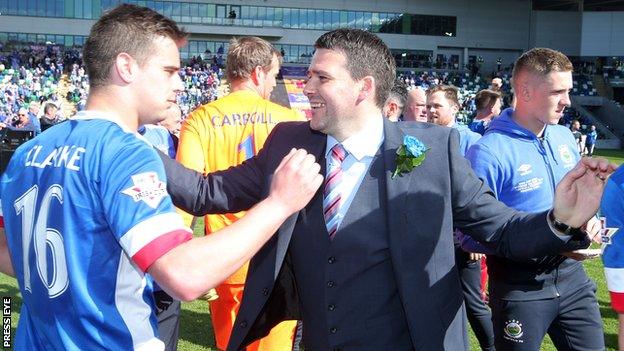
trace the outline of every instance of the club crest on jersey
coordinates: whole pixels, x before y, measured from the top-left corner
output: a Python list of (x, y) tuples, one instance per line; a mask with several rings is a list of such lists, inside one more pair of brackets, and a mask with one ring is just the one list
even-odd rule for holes
[(136, 202), (142, 201), (152, 208), (156, 208), (162, 199), (167, 195), (166, 190), (166, 184), (158, 179), (157, 173), (153, 172), (146, 172), (131, 176), (134, 185), (122, 191), (122, 193), (131, 197)]
[(504, 330), (504, 335), (506, 339), (518, 342), (522, 342), (521, 338), (523, 335), (522, 324), (519, 320), (511, 319), (513, 320), (509, 320), (505, 323)]
[(574, 163), (574, 158), (570, 149), (567, 145), (559, 145), (558, 150), (561, 158), (565, 164), (570, 164)]

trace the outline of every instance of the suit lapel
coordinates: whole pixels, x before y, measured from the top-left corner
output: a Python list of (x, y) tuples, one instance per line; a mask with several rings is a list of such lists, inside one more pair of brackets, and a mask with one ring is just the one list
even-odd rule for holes
[(404, 271), (403, 262), (405, 262), (403, 255), (405, 251), (402, 248), (407, 241), (406, 236), (410, 235), (410, 228), (408, 228), (406, 217), (404, 214), (410, 186), (414, 172), (409, 172), (403, 175), (392, 178), (392, 175), (396, 167), (396, 151), (403, 143), (404, 133), (396, 123), (388, 121), (384, 118), (384, 133), (385, 137), (383, 151), (385, 167), (386, 181), (387, 207), (386, 217), (388, 228), (388, 236), (391, 255), (398, 286), (400, 294), (402, 295), (403, 289), (402, 279), (403, 275), (399, 273)]
[[(277, 233), (276, 262), (274, 273), (274, 279), (277, 278), (287, 251), (298, 216), (305, 216), (309, 210), (311, 205), (317, 203), (319, 196), (321, 197), (321, 205), (322, 203), (323, 190), (322, 192), (323, 184), (305, 208), (299, 212), (292, 215), (280, 226)], [(325, 160), (325, 153), (327, 138), (325, 134), (308, 130), (309, 135), (302, 136), (296, 135), (290, 136), (295, 142), (293, 147), (301, 148), (305, 149), (309, 153), (315, 156), (316, 162), (320, 164), (321, 168), (321, 174), (325, 174), (326, 163)]]
[(396, 168), (396, 151), (402, 145), (404, 134), (397, 124), (384, 119), (384, 136), (383, 153), (385, 166), (388, 213), (393, 215), (388, 215), (390, 234), (400, 232), (399, 221), (392, 220), (401, 217), (397, 215), (402, 213), (412, 178), (413, 172), (392, 178), (392, 174)]

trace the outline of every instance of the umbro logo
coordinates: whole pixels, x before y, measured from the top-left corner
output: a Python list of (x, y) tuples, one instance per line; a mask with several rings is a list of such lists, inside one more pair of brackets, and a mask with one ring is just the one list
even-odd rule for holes
[(520, 176), (525, 176), (532, 173), (532, 165), (528, 164), (522, 164), (518, 169)]

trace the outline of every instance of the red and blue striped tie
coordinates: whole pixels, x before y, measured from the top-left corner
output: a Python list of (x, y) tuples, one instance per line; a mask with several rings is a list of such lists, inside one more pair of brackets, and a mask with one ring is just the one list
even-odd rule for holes
[(332, 240), (339, 226), (338, 210), (341, 204), (340, 182), (342, 178), (342, 163), (347, 155), (346, 151), (341, 144), (338, 143), (332, 147), (324, 191), (324, 196), (323, 207), (325, 220), (330, 239)]

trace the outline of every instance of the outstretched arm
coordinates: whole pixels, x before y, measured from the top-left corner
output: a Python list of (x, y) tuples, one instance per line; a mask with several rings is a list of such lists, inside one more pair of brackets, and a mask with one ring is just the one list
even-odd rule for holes
[[(257, 155), (235, 167), (205, 175), (187, 168), (172, 160), (164, 154), (159, 152), (167, 177), (167, 189), (175, 206), (195, 216), (202, 216), (213, 213), (228, 213), (241, 211), (249, 209), (267, 195), (269, 181), (273, 169), (267, 169), (268, 162), (272, 148), (275, 133), (280, 128), (279, 124), (273, 129), (264, 146)], [(273, 167), (277, 163), (274, 159)]]
[(155, 261), (148, 270), (164, 290), (181, 300), (193, 300), (218, 284), (233, 273), (256, 253), (290, 215), (298, 211), (306, 205), (318, 189), (323, 179), (319, 172), (321, 167), (314, 161), (314, 157), (301, 150), (296, 151), (292, 150), (277, 168), (273, 177), (269, 196), (252, 209), (242, 218), (231, 225), (213, 234), (188, 241), (173, 249)]

